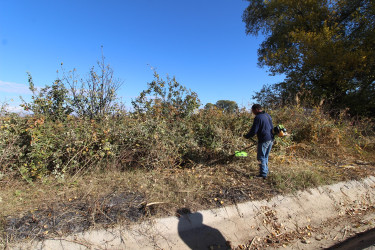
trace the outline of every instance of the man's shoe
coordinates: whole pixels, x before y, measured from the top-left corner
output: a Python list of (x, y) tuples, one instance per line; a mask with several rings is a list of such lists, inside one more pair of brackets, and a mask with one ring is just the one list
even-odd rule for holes
[(254, 177), (259, 178), (267, 179), (266, 178), (266, 176), (258, 175)]

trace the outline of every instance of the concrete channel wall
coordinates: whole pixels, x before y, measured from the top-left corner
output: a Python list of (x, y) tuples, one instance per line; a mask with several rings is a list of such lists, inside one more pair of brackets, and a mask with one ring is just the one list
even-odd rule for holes
[(226, 249), (226, 242), (230, 241), (233, 247), (265, 235), (275, 235), (309, 226), (319, 225), (323, 222), (341, 216), (356, 209), (364, 209), (375, 205), (375, 177), (371, 176), (360, 181), (343, 182), (328, 186), (323, 186), (283, 196), (277, 196), (269, 200), (253, 201), (221, 208), (200, 211), (178, 217), (172, 217), (149, 220), (140, 224), (129, 226), (120, 226), (114, 229), (106, 230), (92, 231), (61, 238), (48, 239), (42, 242), (30, 242), (16, 248), (21, 249), (29, 248), (46, 249), (211, 249)]

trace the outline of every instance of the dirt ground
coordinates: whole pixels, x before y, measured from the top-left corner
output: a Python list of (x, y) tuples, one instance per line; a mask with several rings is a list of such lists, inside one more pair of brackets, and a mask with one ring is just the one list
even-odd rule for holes
[[(18, 214), (8, 215), (1, 220), (4, 229), (2, 238), (5, 248), (8, 244), (23, 241), (48, 239), (52, 237), (60, 237), (97, 228), (110, 228), (123, 223), (127, 224), (138, 223), (150, 218), (174, 215), (177, 206), (173, 204), (165, 204), (161, 205), (140, 189), (136, 191), (130, 191), (120, 187), (112, 192), (93, 196), (84, 190), (66, 199), (54, 199), (27, 211)], [(354, 211), (334, 220), (325, 222), (315, 227), (306, 227), (296, 231), (292, 231), (279, 235), (268, 234), (261, 238), (253, 238), (242, 245), (232, 246), (233, 249), (268, 249), (286, 248), (295, 249), (309, 249), (326, 248), (338, 243), (355, 234), (374, 228), (374, 208), (363, 210)], [(255, 173), (247, 172), (238, 165), (225, 166), (225, 170), (209, 168), (201, 169), (198, 179), (215, 171), (226, 171), (228, 185), (217, 185), (209, 193), (205, 193), (204, 199), (198, 204), (191, 204), (192, 210), (220, 207), (252, 200), (269, 199), (281, 193), (280, 189), (275, 186), (273, 178), (265, 180), (251, 177)], [(360, 162), (356, 162), (349, 164), (333, 164), (329, 166), (331, 171), (335, 171), (341, 174), (344, 179), (360, 179), (365, 176), (373, 174), (375, 169), (374, 164), (364, 164)], [(174, 175), (180, 175), (188, 170), (174, 170)], [(272, 213), (268, 215), (272, 218)]]
[[(269, 200), (253, 201), (215, 209), (193, 212), (188, 219), (189, 223), (184, 226), (190, 226), (197, 217), (204, 218), (204, 224), (197, 224), (216, 233), (221, 232), (231, 249), (327, 249), (360, 249), (371, 246), (374, 242), (374, 232), (370, 230), (375, 227), (375, 190), (375, 177), (370, 177), (360, 181), (341, 182), (336, 184), (312, 189), (287, 195), (280, 195)], [(179, 231), (181, 220), (173, 216), (168, 218), (145, 220), (135, 218), (136, 222), (131, 225), (101, 230), (94, 230), (81, 234), (53, 236), (45, 233), (44, 241), (39, 246), (32, 243), (33, 239), (27, 239), (26, 243), (33, 244), (28, 246), (41, 247), (45, 249), (53, 249), (57, 247), (68, 249), (102, 249), (140, 249), (135, 246), (142, 246), (142, 249), (188, 249), (182, 240), (183, 231)], [(113, 205), (112, 207), (131, 201), (136, 205), (140, 200), (138, 194), (127, 194), (128, 199), (120, 199), (116, 196), (107, 198), (108, 203)], [(141, 211), (146, 211), (145, 218), (153, 206), (163, 206), (163, 204), (144, 204)], [(199, 231), (201, 227), (192, 228), (185, 232), (194, 232)], [(365, 231), (361, 238), (349, 239)], [(124, 214), (129, 215), (130, 210), (123, 210)], [(109, 220), (102, 218), (102, 223)], [(228, 249), (222, 245), (222, 249)], [(18, 249), (28, 249), (23, 247)]]
[(304, 249), (308, 250), (321, 249), (342, 249), (353, 250), (357, 249), (361, 250), (368, 247), (375, 246), (375, 208), (373, 207), (368, 209), (354, 212), (350, 215), (348, 214), (325, 221), (318, 225), (301, 227), (299, 230), (291, 231), (278, 235), (269, 234), (262, 237), (257, 237), (250, 239), (248, 243), (231, 248), (234, 249), (287, 249)]

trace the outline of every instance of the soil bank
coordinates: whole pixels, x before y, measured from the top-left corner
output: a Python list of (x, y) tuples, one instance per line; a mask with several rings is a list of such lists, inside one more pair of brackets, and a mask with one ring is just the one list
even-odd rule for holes
[(371, 176), (359, 181), (349, 181), (302, 191), (283, 196), (277, 196), (268, 200), (252, 201), (225, 207), (188, 213), (187, 207), (180, 210), (179, 216), (155, 219), (150, 219), (139, 224), (121, 225), (111, 229), (103, 230), (95, 230), (59, 238), (52, 238), (42, 241), (31, 241), (11, 247), (15, 249), (122, 249), (265, 249), (312, 249), (327, 248), (344, 241), (358, 233), (366, 231), (375, 227), (375, 177)]

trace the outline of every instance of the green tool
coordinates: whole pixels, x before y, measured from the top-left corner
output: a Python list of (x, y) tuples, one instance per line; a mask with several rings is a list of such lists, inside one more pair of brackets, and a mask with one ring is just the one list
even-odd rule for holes
[(235, 151), (235, 157), (247, 157), (248, 156), (247, 152), (243, 151)]
[[(237, 157), (246, 157), (248, 156), (247, 152), (243, 151), (235, 151), (235, 152), (234, 156)], [(252, 138), (249, 139), (254, 143), (254, 144), (247, 147), (244, 149), (248, 149), (256, 145), (257, 142)]]

